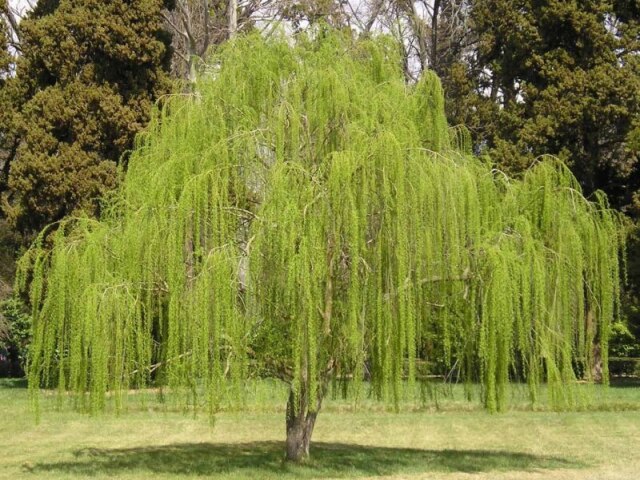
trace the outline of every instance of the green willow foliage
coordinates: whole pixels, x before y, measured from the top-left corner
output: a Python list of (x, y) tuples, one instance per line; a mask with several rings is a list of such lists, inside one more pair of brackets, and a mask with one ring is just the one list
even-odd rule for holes
[(551, 402), (561, 408), (572, 406), (577, 370), (589, 377), (599, 349), (606, 373), (608, 334), (619, 303), (619, 254), (624, 240), (620, 220), (601, 195), (588, 202), (567, 167), (552, 159), (542, 159), (520, 180), (513, 180), (468, 153), (468, 134), (448, 128), (443, 111), (443, 95), (438, 78), (427, 72), (415, 86), (405, 84), (397, 47), (385, 38), (355, 42), (332, 34), (315, 39), (263, 41), (258, 35), (239, 39), (218, 51), (193, 95), (174, 96), (138, 140), (120, 191), (108, 201), (101, 222), (83, 218), (64, 221), (49, 237), (44, 231), (21, 263), (18, 285), (33, 304), (34, 337), (29, 368), (31, 389), (52, 385), (79, 393), (78, 404), (95, 412), (105, 406), (105, 393), (113, 391), (119, 406), (129, 388), (163, 384), (184, 393), (187, 404), (206, 404), (213, 414), (229, 384), (240, 398), (243, 380), (253, 374), (271, 374), (290, 382), (293, 396), (316, 412), (330, 378), (353, 378), (348, 390), (359, 396), (362, 379), (370, 379), (377, 397), (394, 404), (413, 389), (423, 361), (443, 360), (464, 378), (482, 384), (485, 404), (490, 411), (505, 409), (507, 382), (515, 379), (528, 382), (533, 402), (538, 401), (538, 385), (548, 382)]

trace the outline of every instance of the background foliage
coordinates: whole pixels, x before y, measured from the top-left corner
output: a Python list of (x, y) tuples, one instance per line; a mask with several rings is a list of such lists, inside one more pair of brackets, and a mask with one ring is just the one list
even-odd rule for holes
[[(321, 22), (365, 36), (376, 31), (390, 32), (401, 45), (406, 80), (414, 83), (424, 69), (434, 69), (443, 80), (448, 121), (469, 126), (474, 152), (489, 155), (500, 168), (520, 176), (539, 154), (553, 153), (567, 162), (588, 196), (597, 188), (605, 190), (613, 206), (634, 219), (638, 218), (640, 191), (639, 48), (640, 8), (636, 1), (556, 1), (450, 0), (426, 1), (372, 0), (360, 2), (242, 0), (236, 3), (238, 33), (257, 29), (270, 36), (277, 21), (290, 33), (300, 32)], [(5, 0), (0, 0), (0, 195), (3, 199), (0, 242), (0, 280), (5, 284), (3, 296), (9, 295), (13, 268), (10, 262), (42, 226), (74, 212), (99, 213), (100, 198), (118, 184), (118, 164), (124, 166), (134, 137), (148, 123), (150, 106), (171, 88), (168, 73), (188, 78), (192, 64), (205, 69), (207, 50), (228, 38), (229, 2), (200, 0), (121, 2), (39, 0), (34, 11), (21, 15)], [(640, 241), (629, 241), (629, 283), (624, 294), (624, 311), (633, 340), (622, 334), (615, 338), (624, 352), (632, 352), (640, 337)]]
[(26, 370), (26, 363), (28, 355), (29, 346), (31, 342), (31, 319), (24, 304), (16, 297), (0, 302), (0, 349), (6, 353), (7, 358), (0, 367), (6, 367), (8, 370), (6, 374), (14, 376), (22, 376)]
[(117, 164), (126, 161), (125, 152), (132, 146), (134, 137), (146, 125), (153, 102), (170, 89), (168, 73), (171, 58), (170, 37), (163, 28), (160, 12), (166, 5), (158, 0), (135, 2), (116, 1), (108, 2), (90, 0), (76, 2), (62, 1), (42, 2), (21, 21), (19, 27), (20, 53), (15, 62), (16, 75), (7, 79), (5, 88), (12, 120), (2, 125), (1, 139), (14, 142), (5, 164), (9, 171), (4, 198), (4, 211), (10, 224), (28, 238), (47, 224), (79, 211), (95, 215), (99, 210), (99, 199), (117, 184)]

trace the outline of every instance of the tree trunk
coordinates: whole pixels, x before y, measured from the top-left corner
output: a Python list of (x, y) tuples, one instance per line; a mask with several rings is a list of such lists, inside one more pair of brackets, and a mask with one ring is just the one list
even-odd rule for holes
[(595, 343), (593, 347), (593, 358), (592, 373), (591, 371), (593, 381), (597, 383), (603, 383), (603, 368), (602, 361), (601, 348), (599, 343)]
[(237, 14), (238, 4), (237, 0), (229, 0), (228, 9), (228, 38), (231, 39), (235, 37), (237, 31), (238, 25), (238, 19)]
[[(289, 398), (287, 403), (286, 424), (286, 460), (295, 463), (304, 463), (309, 457), (309, 450), (310, 442), (318, 412), (309, 412), (308, 405), (306, 399), (300, 398), (296, 409), (296, 399), (294, 393), (290, 392)], [(304, 393), (299, 396), (304, 398)]]
[[(599, 341), (595, 341), (591, 346), (591, 362), (588, 362), (587, 368), (590, 368), (590, 376), (591, 380), (597, 383), (602, 383), (603, 379), (603, 372), (601, 348)], [(592, 308), (588, 308), (586, 315), (586, 328), (587, 332), (590, 332), (596, 328), (594, 324), (594, 316)], [(589, 378), (587, 372), (584, 374)], [(595, 333), (592, 334), (595, 338)]]

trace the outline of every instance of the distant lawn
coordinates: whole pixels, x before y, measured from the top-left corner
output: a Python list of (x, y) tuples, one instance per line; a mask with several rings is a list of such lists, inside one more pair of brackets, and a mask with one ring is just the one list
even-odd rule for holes
[(115, 478), (131, 479), (208, 478), (239, 479), (381, 478), (396, 479), (610, 479), (631, 480), (640, 476), (640, 386), (632, 381), (610, 389), (579, 387), (585, 391), (590, 390), (580, 412), (562, 413), (529, 410), (524, 390), (516, 387), (512, 395), (513, 410), (503, 414), (491, 415), (481, 410), (478, 403), (463, 401), (462, 388), (455, 387), (449, 392), (441, 387), (426, 392), (422, 402), (404, 405), (401, 413), (394, 413), (369, 401), (363, 401), (355, 412), (351, 403), (337, 399), (329, 400), (319, 418), (312, 446), (312, 463), (304, 467), (291, 467), (282, 464), (284, 429), (284, 391), (277, 384), (262, 382), (253, 383), (245, 410), (229, 407), (217, 416), (215, 426), (211, 429), (205, 416), (185, 415), (169, 403), (161, 407), (151, 401), (143, 408), (137, 400), (129, 400), (129, 412), (121, 416), (107, 414), (93, 418), (64, 409), (56, 412), (56, 397), (47, 396), (43, 400), (42, 424), (35, 426), (23, 381), (0, 380), (0, 414), (2, 442), (0, 457), (0, 478), (50, 479)]

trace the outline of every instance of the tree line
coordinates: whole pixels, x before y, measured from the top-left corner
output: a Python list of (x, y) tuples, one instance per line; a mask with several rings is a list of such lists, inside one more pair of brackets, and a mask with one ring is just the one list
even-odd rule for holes
[[(233, 36), (258, 31), (265, 37), (283, 30), (292, 36), (324, 24), (358, 38), (386, 32), (399, 44), (405, 82), (415, 84), (428, 69), (440, 76), (445, 94), (445, 112), (450, 125), (465, 125), (470, 135), (468, 146), (477, 156), (490, 158), (496, 168), (516, 177), (524, 175), (540, 155), (551, 154), (566, 162), (588, 196), (604, 190), (612, 206), (627, 215), (632, 226), (640, 216), (640, 5), (634, 0), (607, 1), (461, 0), (280, 1), (266, 0), (145, 0), (140, 2), (85, 0), (40, 0), (22, 12), (6, 0), (0, 0), (0, 176), (2, 264), (0, 282), (11, 284), (12, 261), (43, 227), (75, 214), (101, 215), (103, 200), (121, 183), (136, 136), (146, 128), (154, 105), (162, 105), (173, 91), (189, 94), (199, 72), (211, 68), (209, 53)], [(628, 248), (628, 282), (624, 305), (631, 332), (621, 327), (619, 336), (640, 335), (640, 243), (632, 233)], [(634, 341), (620, 350), (632, 354)]]

